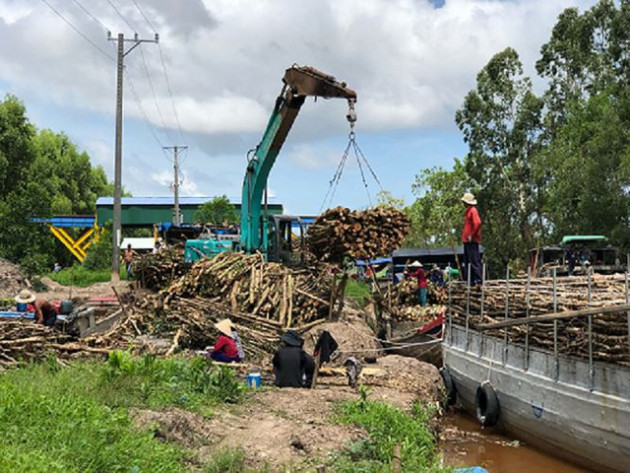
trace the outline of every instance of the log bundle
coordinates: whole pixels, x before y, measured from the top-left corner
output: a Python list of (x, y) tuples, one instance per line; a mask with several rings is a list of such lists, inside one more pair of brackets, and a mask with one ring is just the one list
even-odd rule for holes
[(290, 269), (280, 264), (266, 262), (260, 254), (249, 255), (227, 252), (212, 258), (195, 262), (187, 273), (157, 294), (150, 294), (128, 309), (122, 321), (108, 332), (88, 340), (92, 346), (127, 347), (137, 335), (151, 334), (171, 339), (172, 351), (181, 348), (201, 349), (215, 343), (218, 334), (213, 324), (222, 319), (230, 317), (242, 339), (245, 352), (250, 357), (260, 358), (276, 350), (280, 334), (290, 327), (303, 332), (327, 319), (331, 302), (332, 278), (328, 272)]
[(163, 247), (156, 253), (148, 253), (143, 255), (134, 262), (134, 266), (136, 277), (142, 287), (153, 290), (159, 290), (166, 287), (185, 273), (186, 269), (184, 262), (184, 248), (180, 245), (168, 247)]
[(446, 292), (445, 288), (436, 285), (428, 281), (428, 303), (427, 307), (421, 307), (419, 301), (417, 293), (418, 289), (417, 279), (414, 278), (410, 279), (406, 279), (394, 285), (389, 285), (382, 299), (382, 303), (387, 304), (386, 310), (395, 321), (409, 321), (428, 322), (435, 316), (445, 311)]
[[(506, 307), (509, 319), (554, 313), (554, 291), (552, 278), (532, 279), (528, 291), (526, 279), (486, 281), (484, 288), (474, 287), (470, 289), (470, 302), (467, 303), (467, 286), (463, 283), (454, 283), (451, 290), (450, 311), (455, 324), (465, 326), (467, 304), (469, 308), (469, 327), (475, 329), (481, 324), (505, 321)], [(588, 303), (588, 277), (557, 278), (555, 311), (560, 312), (584, 309), (588, 307), (604, 307), (626, 303), (626, 283), (624, 275), (593, 275), (591, 279), (591, 299)], [(627, 312), (593, 315), (592, 320), (593, 354), (595, 360), (613, 362), (630, 366), (630, 354)], [(559, 353), (588, 359), (588, 321), (586, 317), (557, 320)], [(513, 327), (506, 329), (486, 330), (484, 334), (503, 337), (506, 330), (509, 340), (515, 343), (524, 343), (528, 331), (530, 345), (552, 350), (554, 321), (547, 321)]]
[(401, 247), (410, 229), (410, 220), (403, 212), (393, 208), (385, 207), (374, 207), (364, 211), (352, 211), (344, 207), (336, 207), (326, 211), (318, 217), (308, 231), (306, 240), (309, 251), (319, 260), (334, 263), (341, 263), (346, 258), (357, 260), (371, 259), (386, 255)]
[(76, 338), (45, 326), (36, 324), (31, 320), (7, 319), (0, 319), (0, 369), (18, 365), (24, 362), (41, 360), (54, 353), (61, 359), (73, 358), (77, 356), (97, 353), (106, 354), (107, 350), (96, 349), (77, 342)]

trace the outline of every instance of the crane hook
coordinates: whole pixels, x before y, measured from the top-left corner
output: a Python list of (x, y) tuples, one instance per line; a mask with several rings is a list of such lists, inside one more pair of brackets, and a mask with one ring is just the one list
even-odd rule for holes
[(352, 98), (353, 99), (348, 99), (348, 112), (346, 116), (347, 119), (350, 125), (350, 128), (353, 129), (354, 125), (357, 120), (357, 114), (355, 108), (356, 99)]

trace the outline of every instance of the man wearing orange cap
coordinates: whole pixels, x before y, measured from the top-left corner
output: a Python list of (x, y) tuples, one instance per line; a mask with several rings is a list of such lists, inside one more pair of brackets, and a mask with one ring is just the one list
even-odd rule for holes
[(482, 285), (482, 270), (481, 259), (479, 251), (479, 245), (481, 242), (481, 227), (482, 223), (476, 206), (477, 202), (473, 193), (465, 193), (461, 200), (466, 208), (465, 215), (463, 232), (462, 233), (462, 240), (464, 247), (463, 274), (467, 280), (467, 272), (470, 264), (470, 280), (473, 285)]

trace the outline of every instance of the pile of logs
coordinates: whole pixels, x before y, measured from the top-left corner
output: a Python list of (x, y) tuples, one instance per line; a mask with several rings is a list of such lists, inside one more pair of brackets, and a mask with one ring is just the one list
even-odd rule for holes
[(235, 325), (248, 355), (258, 357), (275, 350), (280, 334), (288, 328), (304, 331), (328, 318), (333, 303), (331, 275), (324, 271), (318, 274), (304, 269), (300, 270), (292, 269), (277, 263), (266, 263), (260, 254), (250, 255), (239, 253), (225, 252), (212, 259), (205, 259), (194, 263), (188, 272), (163, 290), (137, 302), (133, 307), (128, 307), (121, 323), (105, 334), (91, 339), (90, 344), (97, 346), (127, 346), (136, 335), (151, 334), (171, 338), (173, 351), (178, 348), (190, 348), (201, 349), (214, 343), (218, 334), (213, 323), (229, 317)]
[(328, 210), (318, 217), (309, 228), (306, 241), (309, 250), (318, 260), (334, 263), (341, 263), (346, 258), (357, 260), (365, 260), (387, 255), (401, 247), (410, 229), (410, 222), (408, 218), (403, 212), (393, 208), (383, 207), (374, 207), (364, 211), (352, 211), (344, 207), (337, 207)]
[(386, 310), (394, 320), (401, 321), (417, 321), (421, 322), (430, 320), (435, 314), (444, 311), (444, 306), (446, 299), (446, 292), (445, 288), (437, 286), (429, 281), (428, 284), (428, 306), (424, 308), (420, 306), (417, 292), (418, 290), (418, 284), (415, 278), (406, 279), (396, 284), (388, 286), (382, 298), (383, 303), (386, 304)]
[(76, 341), (72, 336), (44, 326), (36, 324), (31, 320), (7, 319), (0, 319), (0, 369), (18, 365), (23, 362), (44, 359), (51, 353), (55, 353), (58, 358), (66, 359), (88, 354), (105, 354), (109, 350), (89, 347)]
[[(483, 324), (504, 321), (507, 307), (508, 318), (518, 318), (554, 313), (554, 291), (552, 278), (532, 279), (528, 291), (526, 279), (486, 281), (483, 289), (476, 287), (471, 288), (469, 302), (465, 283), (456, 283), (452, 285), (450, 310), (455, 324), (465, 325), (467, 305), (469, 313), (469, 327), (474, 329)], [(591, 281), (591, 299), (588, 303), (588, 277), (557, 278), (555, 311), (559, 312), (626, 304), (626, 283), (624, 275), (593, 275)], [(628, 316), (625, 312), (592, 316), (594, 359), (630, 365), (628, 325)], [(588, 338), (587, 317), (577, 317), (557, 321), (560, 353), (584, 358), (588, 357)], [(523, 344), (528, 330), (530, 345), (553, 350), (553, 321), (548, 321), (508, 328), (484, 331), (485, 334), (503, 337), (506, 329), (510, 341)]]
[(186, 269), (184, 262), (184, 248), (180, 245), (168, 247), (163, 247), (156, 253), (148, 253), (141, 256), (134, 262), (134, 266), (136, 277), (142, 287), (154, 290), (159, 290), (166, 287), (185, 273)]

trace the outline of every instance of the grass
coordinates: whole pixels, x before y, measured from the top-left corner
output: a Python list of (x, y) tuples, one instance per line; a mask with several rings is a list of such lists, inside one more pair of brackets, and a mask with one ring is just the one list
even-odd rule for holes
[(346, 285), (345, 289), (345, 293), (346, 297), (350, 298), (358, 302), (362, 307), (366, 305), (372, 296), (371, 290), (368, 284), (364, 283), (364, 282), (349, 278)]
[(115, 352), (107, 363), (75, 362), (67, 368), (61, 368), (55, 360), (8, 371), (0, 375), (0, 430), (3, 434), (0, 444), (0, 471), (25, 472), (135, 472), (176, 472), (188, 470), (186, 463), (192, 455), (178, 446), (158, 441), (149, 430), (140, 430), (134, 426), (128, 409), (132, 407), (162, 407), (177, 406), (202, 412), (211, 406), (223, 402), (238, 402), (244, 394), (245, 386), (226, 368), (207, 364), (201, 360), (157, 359), (150, 357), (135, 358), (126, 353)]
[(344, 402), (338, 407), (337, 420), (341, 423), (356, 425), (365, 429), (368, 435), (367, 439), (352, 444), (349, 450), (338, 455), (331, 466), (332, 473), (383, 473), (392, 471), (394, 445), (401, 445), (401, 471), (418, 472), (444, 472), (449, 471), (440, 466), (440, 459), (434, 436), (427, 425), (433, 414), (419, 403), (415, 405), (412, 413), (408, 414), (388, 404), (367, 400), (367, 391), (362, 388), (360, 400)]
[[(46, 276), (56, 282), (65, 286), (69, 286), (86, 287), (99, 282), (109, 282), (111, 278), (111, 269), (97, 270), (91, 270), (80, 265), (76, 265), (71, 267), (61, 269), (60, 271), (48, 273)], [(121, 279), (123, 276), (124, 268), (121, 271)]]

